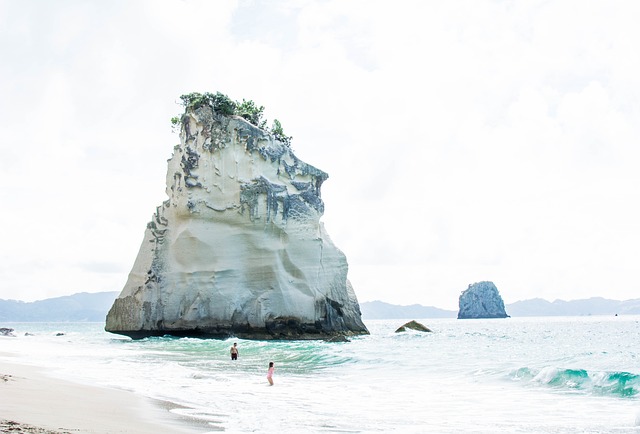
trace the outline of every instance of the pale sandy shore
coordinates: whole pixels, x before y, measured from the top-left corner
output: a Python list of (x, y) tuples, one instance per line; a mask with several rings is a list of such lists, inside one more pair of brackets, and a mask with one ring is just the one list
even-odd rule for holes
[(0, 362), (0, 432), (15, 433), (44, 433), (103, 434), (126, 433), (147, 434), (170, 433), (201, 433), (214, 430), (193, 420), (169, 412), (172, 407), (170, 403), (148, 399), (127, 391), (79, 384), (49, 377), (39, 368), (29, 366)]

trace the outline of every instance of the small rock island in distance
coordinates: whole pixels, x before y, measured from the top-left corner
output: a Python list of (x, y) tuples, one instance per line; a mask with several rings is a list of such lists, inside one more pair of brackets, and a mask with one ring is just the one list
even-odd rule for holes
[(290, 141), (277, 120), (270, 129), (261, 118), (263, 109), (251, 101), (235, 102), (220, 92), (182, 95), (185, 113), (171, 120), (180, 131), (180, 141), (168, 162), (166, 192), (169, 198), (157, 208), (145, 231), (143, 241), (124, 288), (107, 314), (105, 330), (135, 338), (166, 335), (223, 338), (234, 336), (247, 339), (327, 339), (337, 336), (368, 334), (355, 293), (347, 277), (348, 267), (345, 255), (334, 245), (320, 220), (324, 210), (320, 189), (328, 174), (298, 159), (291, 150)]
[(510, 316), (506, 314), (504, 303), (494, 283), (487, 281), (483, 281), (468, 285), (468, 289), (462, 292), (459, 298), (459, 306), (458, 319), (500, 318), (506, 318)]

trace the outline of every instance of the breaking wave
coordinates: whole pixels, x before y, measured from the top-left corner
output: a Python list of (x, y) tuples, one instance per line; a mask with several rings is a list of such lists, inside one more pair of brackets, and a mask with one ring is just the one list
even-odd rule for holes
[(521, 381), (527, 381), (549, 387), (571, 391), (578, 391), (600, 395), (607, 395), (619, 397), (634, 397), (640, 393), (640, 375), (628, 372), (588, 371), (584, 369), (565, 369), (548, 367), (538, 370), (525, 367), (516, 370), (511, 373), (511, 379)]

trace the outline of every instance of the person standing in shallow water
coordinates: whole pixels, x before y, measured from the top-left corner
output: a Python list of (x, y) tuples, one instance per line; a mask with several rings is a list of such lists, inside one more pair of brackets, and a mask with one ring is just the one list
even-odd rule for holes
[(230, 348), (231, 360), (237, 360), (239, 352), (238, 348), (237, 347), (237, 343), (234, 343), (232, 347)]
[(271, 386), (274, 385), (273, 379), (273, 375), (275, 367), (274, 366), (274, 362), (269, 362), (269, 366), (267, 375), (267, 379), (269, 383)]

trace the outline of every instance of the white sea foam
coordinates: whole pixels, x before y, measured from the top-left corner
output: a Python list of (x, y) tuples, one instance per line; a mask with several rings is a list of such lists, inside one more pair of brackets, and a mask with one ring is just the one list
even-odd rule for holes
[(544, 384), (548, 384), (552, 382), (554, 378), (556, 378), (559, 372), (559, 369), (554, 367), (544, 367), (533, 379), (533, 381), (539, 382)]
[[(397, 334), (393, 332), (403, 321), (368, 321), (372, 336), (357, 337), (348, 343), (228, 341), (160, 338), (133, 341), (103, 332), (101, 324), (2, 324), (16, 329), (17, 338), (2, 338), (1, 349), (18, 355), (19, 361), (48, 367), (53, 375), (88, 383), (119, 387), (186, 406), (173, 411), (195, 417), (232, 432), (315, 432), (504, 433), (508, 432), (543, 433), (640, 433), (638, 383), (640, 352), (639, 317), (591, 318), (515, 318), (495, 320), (419, 320), (435, 331), (427, 334)], [(269, 387), (265, 378), (268, 361), (276, 362), (275, 386)], [(239, 342), (240, 360), (232, 362), (228, 354), (231, 342)], [(56, 337), (54, 330), (66, 333)], [(29, 331), (36, 336), (23, 336)]]

